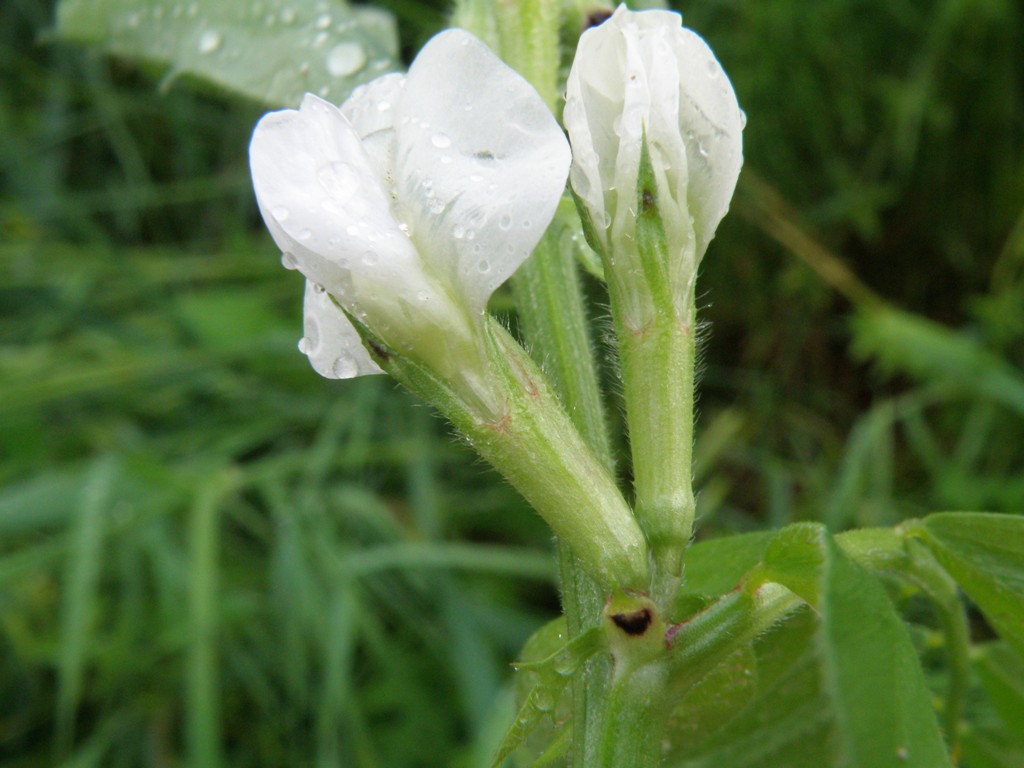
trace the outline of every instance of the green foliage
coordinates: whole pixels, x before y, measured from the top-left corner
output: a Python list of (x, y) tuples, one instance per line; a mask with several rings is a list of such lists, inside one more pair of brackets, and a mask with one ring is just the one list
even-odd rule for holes
[[(374, 69), (398, 68), (394, 30), (380, 11), (356, 5), (263, 2), (258, 19), (251, 3), (168, 4), (160, 20), (154, 3), (60, 3), (13, 0), (0, 33), (0, 481), (0, 758), (4, 765), (484, 765), (512, 716), (508, 663), (556, 605), (548, 533), (520, 500), (449, 437), (448, 428), (382, 379), (336, 384), (316, 379), (296, 351), (301, 285), (283, 273), (255, 215), (244, 154), (257, 109), (185, 90), (178, 74), (269, 104), (294, 104), (307, 82), (337, 101)], [(935, 509), (1024, 510), (1020, 367), (1024, 361), (1024, 173), (1021, 8), (1010, 2), (694, 3), (686, 21), (709, 39), (732, 78), (747, 114), (746, 179), (703, 264), (701, 317), (710, 321), (696, 447), (699, 543), (688, 552), (676, 619), (686, 618), (731, 590), (763, 559), (772, 534), (713, 539), (813, 518), (832, 529), (898, 523)], [(769, 556), (776, 572), (828, 610), (804, 611), (736, 651), (690, 691), (674, 713), (671, 766), (831, 766), (831, 747), (873, 727), (883, 736), (849, 755), (854, 765), (931, 755), (937, 732), (908, 638), (876, 579), (817, 530)], [(1008, 642), (976, 646), (960, 764), (973, 768), (1015, 768), (1023, 762), (1019, 517), (936, 515), (921, 522), (920, 537), (982, 611), (971, 618), (977, 637), (994, 628)], [(947, 681), (930, 613), (905, 586), (888, 584), (937, 692)], [(442, 24), (443, 9), (415, 1), (390, 3), (406, 53)], [(365, 62), (356, 72), (329, 78), (333, 51), (346, 44), (364, 46)], [(868, 306), (830, 267), (855, 274), (882, 303)], [(168, 72), (161, 90), (132, 64), (138, 57)], [(118, 60), (100, 59), (66, 43), (89, 40)], [(354, 65), (351, 47), (334, 56), (335, 71)], [(906, 691), (902, 710), (878, 690)], [(554, 742), (545, 759), (553, 765), (567, 744)], [(855, 297), (853, 321), (836, 291)], [(888, 672), (873, 689), (864, 670)], [(592, 280), (593, 315), (605, 300)], [(761, 196), (757, 177), (779, 194)]]
[(1024, 657), (1024, 516), (1008, 516), (973, 513), (946, 513), (929, 516), (921, 525), (925, 540), (937, 558), (981, 609), (992, 627)]
[[(131, 59), (151, 61), (168, 70), (168, 80), (186, 73), (272, 107), (296, 106), (308, 90), (338, 104), (357, 86), (397, 68), (397, 35), (392, 17), (374, 7), (352, 6), (342, 0), (276, 0), (254, 3), (244, 0), (139, 4), (130, 0), (61, 0), (57, 7), (57, 34), (64, 39), (95, 44), (106, 52)], [(298, 51), (305, 52), (300, 61), (295, 58)]]

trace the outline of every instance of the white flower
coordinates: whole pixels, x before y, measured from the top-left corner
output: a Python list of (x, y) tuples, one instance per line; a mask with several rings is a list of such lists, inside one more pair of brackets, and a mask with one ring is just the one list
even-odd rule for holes
[(742, 163), (742, 131), (745, 119), (728, 78), (706, 43), (696, 33), (682, 27), (679, 14), (658, 10), (631, 12), (621, 5), (608, 21), (582, 34), (568, 80), (564, 120), (573, 148), (572, 186), (590, 213), (598, 237), (611, 252), (630, 249), (625, 243), (633, 238), (642, 144), (645, 136), (657, 187), (657, 201), (668, 243), (669, 274), (679, 291), (691, 291), (696, 268), (729, 205)]
[(309, 282), (305, 303), (305, 336), (300, 345), (318, 372), (334, 379), (379, 372), (340, 306), (390, 345), (447, 377), (456, 377), (480, 352), (483, 314), (490, 295), (528, 257), (550, 221), (564, 189), (570, 158), (564, 135), (534, 89), (473, 36), (463, 30), (447, 30), (428, 42), (405, 75), (386, 75), (357, 90), (340, 108), (307, 94), (299, 109), (269, 113), (257, 125), (250, 147), (251, 170), (259, 207), (287, 265), (299, 269)]

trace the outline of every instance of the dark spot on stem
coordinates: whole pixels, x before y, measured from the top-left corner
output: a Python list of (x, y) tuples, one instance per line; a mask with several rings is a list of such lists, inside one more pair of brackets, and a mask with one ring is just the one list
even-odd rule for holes
[(654, 196), (651, 190), (644, 189), (641, 196), (642, 212), (647, 213), (653, 209), (654, 205)]
[(644, 634), (652, 623), (653, 619), (651, 612), (648, 608), (643, 608), (637, 611), (614, 614), (610, 617), (615, 624), (627, 634), (631, 636), (640, 636)]

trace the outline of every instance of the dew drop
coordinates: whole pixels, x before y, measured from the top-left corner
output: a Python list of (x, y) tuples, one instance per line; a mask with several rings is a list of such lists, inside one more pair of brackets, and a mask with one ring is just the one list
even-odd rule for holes
[(332, 368), (334, 376), (339, 379), (350, 379), (355, 377), (358, 373), (358, 366), (353, 358), (344, 356), (338, 358), (334, 363)]
[(284, 252), (281, 256), (281, 263), (284, 268), (290, 270), (296, 270), (298, 267), (298, 262), (292, 253)]
[(298, 349), (302, 354), (309, 355), (311, 351), (313, 346), (307, 337), (303, 336), (298, 342)]
[(391, 103), (385, 100), (383, 100), (377, 103), (377, 110), (380, 112), (384, 112), (390, 110), (392, 106)]
[(278, 206), (273, 208), (271, 212), (273, 217), (278, 221), (282, 222), (286, 220), (290, 214), (289, 209), (283, 206)]
[(432, 135), (431, 142), (435, 148), (444, 149), (451, 147), (451, 139), (444, 133), (439, 132)]
[(697, 146), (698, 152), (701, 157), (706, 158), (709, 156), (709, 151), (704, 141), (699, 141)]
[(379, 255), (374, 250), (366, 250), (362, 256), (362, 261), (365, 266), (371, 267), (375, 265), (379, 262)]
[(465, 228), (460, 225), (456, 225), (453, 229), (453, 235), (455, 239), (463, 239), (466, 234)]
[(223, 36), (217, 31), (208, 29), (204, 31), (200, 37), (198, 45), (199, 54), (210, 54), (219, 49), (223, 42)]
[(708, 77), (712, 78), (717, 77), (719, 70), (717, 62), (713, 59), (708, 61), (706, 65)]
[(512, 224), (512, 219), (510, 215), (506, 213), (507, 214), (503, 214), (499, 220), (499, 227), (503, 230), (507, 230), (511, 228)]
[(408, 237), (410, 237), (410, 230), (409, 225), (405, 222), (400, 222), (398, 227), (401, 232)]
[(745, 129), (747, 122), (747, 116), (744, 110), (740, 109), (739, 113), (740, 121), (740, 126), (741, 130)]
[(422, 290), (417, 293), (417, 297), (419, 301), (424, 302), (428, 301), (429, 297), (429, 293), (425, 290)]
[(312, 239), (313, 235), (312, 231), (308, 228), (304, 228), (299, 232), (298, 237), (299, 239), (304, 241)]
[(336, 45), (327, 55), (326, 63), (328, 71), (332, 76), (339, 77), (350, 75), (358, 71), (366, 62), (366, 54), (361, 44), (353, 42), (347, 42)]
[(478, 271), (482, 274), (487, 274), (490, 270), (490, 263), (486, 260), (481, 260), (477, 265)]
[(542, 712), (548, 712), (554, 707), (555, 699), (553, 692), (548, 688), (538, 687), (534, 698), (534, 702), (538, 710)]

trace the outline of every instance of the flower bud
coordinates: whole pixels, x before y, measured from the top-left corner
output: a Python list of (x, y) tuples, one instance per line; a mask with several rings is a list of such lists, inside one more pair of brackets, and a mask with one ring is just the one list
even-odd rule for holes
[[(568, 80), (564, 120), (573, 149), (571, 183), (588, 221), (592, 243), (604, 257), (614, 299), (618, 293), (625, 314), (641, 326), (647, 313), (645, 297), (667, 289), (680, 315), (692, 295), (697, 266), (729, 206), (742, 163), (742, 131), (745, 119), (728, 78), (704, 40), (682, 25), (679, 14), (658, 10), (631, 12), (621, 5), (610, 19), (582, 34)], [(644, 213), (655, 220), (658, 269), (652, 269), (638, 225)], [(645, 275), (648, 286), (637, 285), (636, 275)]]

